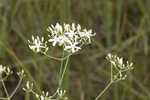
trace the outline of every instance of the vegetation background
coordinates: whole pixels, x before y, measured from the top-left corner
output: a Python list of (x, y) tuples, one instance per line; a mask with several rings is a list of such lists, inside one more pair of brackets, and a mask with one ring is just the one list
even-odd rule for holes
[[(150, 0), (0, 0), (0, 64), (7, 65), (11, 65), (14, 71), (18, 70), (23, 68), (27, 74), (25, 80), (30, 80), (36, 83), (37, 92), (43, 90), (53, 93), (57, 87), (58, 73), (60, 65), (60, 62), (48, 58), (42, 55), (33, 53), (28, 46), (27, 40), (31, 39), (31, 35), (36, 35), (38, 34), (46, 36), (46, 29), (50, 24), (54, 24), (57, 22), (64, 23), (79, 23), (83, 27), (92, 28), (97, 34), (94, 43), (86, 47), (82, 50), (76, 54), (72, 56), (69, 65), (69, 71), (65, 80), (64, 86), (67, 91), (68, 96), (70, 100), (93, 100), (97, 96), (100, 91), (102, 91), (109, 81), (110, 77), (110, 66), (105, 59), (106, 54), (110, 52), (122, 56), (130, 61), (133, 61), (134, 65), (134, 70), (132, 71), (127, 79), (116, 84), (113, 84), (101, 99), (102, 100), (150, 100), (150, 5)], [(25, 84), (24, 82), (17, 92), (13, 99), (14, 100), (35, 100), (35, 97), (23, 91), (22, 88)], [(12, 91), (18, 81), (18, 77), (14, 74), (7, 82), (7, 87), (11, 93)], [(61, 55), (61, 52), (52, 48), (50, 52), (53, 56)], [(3, 95), (3, 91), (1, 85), (0, 86), (1, 90), (0, 95)]]

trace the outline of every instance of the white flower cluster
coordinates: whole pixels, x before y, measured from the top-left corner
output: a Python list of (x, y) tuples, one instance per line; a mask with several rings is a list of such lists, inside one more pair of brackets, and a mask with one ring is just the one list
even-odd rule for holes
[(24, 70), (17, 72), (17, 74), (20, 78), (25, 76)]
[(3, 73), (5, 73), (7, 76), (13, 73), (10, 69), (11, 68), (1, 65), (0, 66), (0, 76), (1, 78)]
[(33, 88), (33, 83), (30, 83), (28, 80), (26, 83), (26, 88), (23, 88), (24, 91), (31, 92)]
[[(10, 74), (13, 74), (13, 71), (9, 67), (6, 67), (6, 66), (0, 65), (0, 78), (2, 80), (8, 77), (7, 76), (9, 76)], [(24, 70), (17, 72), (17, 74), (20, 78), (23, 78), (26, 75), (24, 74)], [(4, 76), (1, 75), (4, 73)], [(5, 77), (4, 77), (5, 76)]]
[(54, 25), (49, 26), (48, 29), (47, 29), (50, 34), (49, 33), (49, 38), (51, 38), (47, 41), (52, 42), (52, 44), (54, 47), (57, 43), (59, 46), (63, 46), (65, 48), (63, 49), (73, 53), (76, 52), (81, 49), (81, 46), (88, 43), (91, 43), (91, 37), (96, 35), (94, 34), (96, 33), (92, 34), (92, 30), (83, 29), (82, 31), (80, 24), (76, 25), (73, 22), (71, 25), (69, 24), (60, 25), (59, 23), (56, 23), (55, 27)]
[(47, 46), (47, 42), (44, 41), (44, 37), (43, 36), (40, 40), (39, 36), (36, 37), (32, 36), (32, 41), (28, 40), (29, 44), (29, 48), (35, 52), (38, 52), (36, 53), (41, 52), (47, 52), (48, 48)]
[(3, 98), (4, 97), (0, 97), (1, 99), (6, 100), (11, 100), (12, 98), (15, 94), (17, 90), (21, 84), (22, 81), (24, 76), (26, 76), (24, 74), (24, 70), (23, 70), (19, 72), (17, 72), (17, 74), (19, 77), (20, 78), (18, 83), (16, 87), (12, 92), (11, 94), (7, 94), (9, 93), (5, 84), (5, 80), (7, 80), (8, 76), (14, 72), (7, 66), (8, 67), (1, 65), (0, 66), (0, 81), (2, 84), (3, 89), (4, 87), (4, 92), (6, 93), (7, 97)]
[(1, 65), (0, 66), (0, 75), (4, 72), (6, 68)]
[[(67, 100), (69, 98), (65, 97), (65, 96), (66, 91), (64, 90), (60, 90), (59, 88), (53, 96), (50, 96), (49, 93), (50, 92), (46, 92), (42, 91), (42, 94), (38, 95), (40, 94), (35, 94), (35, 95), (38, 100)], [(58, 96), (54, 99), (54, 95), (55, 97), (56, 95)]]
[(58, 97), (56, 97), (60, 99), (60, 100), (64, 99), (62, 100), (67, 100), (69, 98), (65, 97), (66, 91), (67, 90), (62, 90), (58, 88), (56, 92)]
[(81, 29), (81, 27), (78, 23), (78, 25), (75, 25), (73, 22), (70, 26), (70, 24), (65, 24), (61, 25), (58, 23), (55, 24), (57, 25), (53, 25), (49, 26), (47, 30), (49, 34), (48, 37), (50, 38), (45, 42), (44, 43), (44, 38), (42, 37), (41, 41), (38, 36), (36, 40), (33, 36), (32, 39), (33, 42), (31, 42), (29, 41), (30, 46), (29, 44), (30, 49), (34, 50), (32, 51), (40, 52), (42, 48), (43, 50), (44, 48), (45, 52), (49, 49), (48, 48), (46, 44), (48, 43), (52, 43), (52, 46), (57, 46), (55, 45), (61, 46), (63, 47), (65, 51), (67, 51), (71, 53), (74, 53), (80, 50), (83, 45), (91, 43), (91, 37), (95, 36), (96, 34), (97, 33), (93, 33), (91, 29), (89, 30), (85, 29)]
[(116, 81), (123, 80), (127, 77), (126, 72), (132, 70), (133, 68), (133, 63), (132, 62), (130, 63), (127, 61), (124, 65), (123, 60), (123, 58), (122, 58), (117, 57), (119, 56), (113, 55), (109, 53), (106, 58), (112, 65), (113, 68), (112, 73), (113, 71), (112, 76), (113, 74), (112, 78), (114, 78), (111, 80)]
[(38, 100), (65, 100), (69, 99), (65, 96), (66, 92), (65, 90), (57, 89), (57, 90), (52, 96), (48, 94), (50, 93), (48, 92), (44, 92), (43, 90), (41, 94), (39, 94), (33, 91), (33, 83), (31, 83), (28, 81), (27, 80), (26, 87), (27, 88), (23, 88), (24, 91), (33, 93)]
[(35, 95), (38, 100), (52, 100), (50, 98), (52, 97), (48, 95), (50, 94), (47, 92), (42, 91), (42, 95), (36, 94)]

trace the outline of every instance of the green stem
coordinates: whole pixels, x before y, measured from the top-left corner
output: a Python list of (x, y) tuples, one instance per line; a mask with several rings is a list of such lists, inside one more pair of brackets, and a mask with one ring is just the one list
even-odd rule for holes
[(106, 91), (111, 85), (113, 82), (110, 82), (105, 88), (95, 99), (96, 100), (98, 100)]
[(20, 85), (23, 79), (23, 77), (20, 78), (22, 79), (20, 79), (18, 84), (17, 85), (15, 89), (10, 96), (10, 98), (12, 98), (16, 92)]
[(4, 90), (7, 96), (7, 99), (10, 100), (10, 98), (7, 90), (5, 84), (3, 80), (1, 80)]
[[(64, 60), (61, 60), (61, 65), (59, 75), (59, 87), (60, 89), (61, 79), (63, 68), (63, 66)], [(63, 52), (63, 58), (64, 56), (64, 50)]]
[(64, 57), (60, 58), (54, 57), (49, 55), (45, 53), (42, 53), (49, 58), (56, 60), (62, 61), (63, 60), (67, 59), (71, 54), (68, 55)]
[(113, 72), (112, 63), (111, 66), (111, 83), (113, 80)]
[(8, 100), (8, 98), (0, 98), (0, 100)]
[(60, 80), (59, 87), (62, 87), (62, 83), (64, 76), (66, 72), (67, 67), (69, 60), (69, 56), (68, 56), (66, 61), (64, 69)]

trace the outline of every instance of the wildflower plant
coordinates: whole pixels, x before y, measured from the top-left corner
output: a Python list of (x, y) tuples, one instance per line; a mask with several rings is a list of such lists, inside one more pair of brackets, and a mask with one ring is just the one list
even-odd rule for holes
[[(71, 24), (64, 24), (62, 25), (58, 23), (55, 24), (57, 25), (50, 25), (47, 29), (48, 34), (46, 39), (43, 37), (35, 36), (37, 37), (32, 36), (32, 40), (28, 40), (29, 46), (30, 49), (37, 53), (41, 53), (45, 55), (50, 58), (61, 61), (61, 65), (59, 73), (59, 77), (58, 88), (54, 96), (49, 96), (47, 92), (46, 95), (43, 91), (43, 95), (39, 95), (33, 91), (28, 88), (24, 90), (28, 91), (27, 90), (35, 94), (38, 99), (39, 100), (51, 100), (51, 98), (56, 97), (57, 97), (57, 100), (62, 99), (68, 99), (65, 97), (64, 96), (66, 92), (62, 88), (63, 79), (66, 72), (67, 66), (69, 61), (69, 57), (73, 54), (77, 52), (82, 49), (82, 47), (86, 45), (91, 43), (92, 41), (92, 39), (91, 38), (97, 34), (95, 33), (93, 33), (91, 29), (82, 29), (80, 25), (78, 23), (77, 25), (73, 23)], [(62, 48), (63, 50), (63, 56), (60, 58), (54, 57), (48, 54), (48, 50), (50, 49), (49, 43), (53, 47), (57, 46)], [(67, 54), (67, 56), (64, 56), (64, 52), (68, 53)], [(27, 87), (29, 86), (27, 82)], [(65, 64), (64, 62), (65, 59)], [(45, 99), (48, 98), (50, 99)]]
[(24, 74), (24, 70), (23, 70), (19, 72), (17, 72), (18, 78), (19, 76), (19, 81), (16, 87), (10, 95), (7, 89), (5, 84), (5, 80), (7, 80), (8, 76), (9, 76), (14, 73), (13, 72), (9, 67), (8, 67), (1, 65), (0, 66), (0, 81), (4, 89), (4, 93), (5, 93), (7, 97), (0, 97), (1, 100), (11, 100), (11, 99), (14, 95), (21, 84), (22, 81), (24, 76), (26, 76)]
[[(75, 53), (82, 49), (82, 47), (91, 43), (92, 43), (92, 36), (93, 38), (96, 34), (97, 33), (93, 33), (92, 30), (82, 29), (80, 25), (78, 23), (77, 25), (73, 23), (71, 24), (64, 24), (62, 25), (58, 23), (55, 24), (57, 25), (51, 25), (47, 28), (47, 32), (48, 32), (47, 38), (36, 36), (32, 36), (32, 40), (28, 40), (29, 46), (30, 49), (37, 53), (41, 53), (50, 58), (61, 61), (61, 64), (59, 74), (58, 87), (55, 93), (51, 96), (50, 96), (48, 92), (43, 92), (40, 94), (36, 93), (33, 89), (33, 83), (31, 83), (27, 82), (26, 87), (27, 88), (24, 88), (25, 91), (30, 92), (34, 94), (38, 100), (64, 100), (69, 99), (65, 96), (66, 92), (66, 91), (62, 89), (62, 85), (64, 77), (68, 64), (70, 56)], [(111, 64), (111, 77), (110, 82), (106, 87), (95, 99), (96, 100), (98, 100), (111, 85), (112, 84), (117, 82), (121, 80), (124, 80), (127, 76), (127, 72), (133, 69), (133, 63), (129, 63), (128, 60), (125, 64), (123, 61), (123, 58), (119, 58), (118, 56), (114, 55), (113, 55), (109, 53), (106, 57), (106, 58)], [(54, 57), (48, 54), (48, 49), (49, 51), (50, 47), (49, 45), (53, 45), (51, 46), (53, 47), (57, 46), (62, 48), (63, 50), (63, 56), (60, 58)], [(64, 55), (64, 52), (67, 52), (67, 56)]]
[(98, 100), (105, 92), (112, 84), (122, 80), (125, 80), (126, 76), (127, 78), (127, 73), (133, 69), (133, 63), (131, 62), (130, 64), (129, 61), (126, 61), (124, 64), (123, 58), (118, 57), (117, 55), (113, 55), (109, 53), (106, 57), (106, 58), (111, 64), (111, 78), (109, 83), (101, 93), (97, 96), (95, 100)]
[(108, 54), (106, 58), (111, 64), (112, 70), (111, 68), (112, 72), (110, 73), (112, 73), (111, 77), (111, 81), (114, 82), (121, 81), (119, 80), (124, 80), (127, 76), (127, 74), (126, 73), (131, 70), (133, 69), (133, 63), (131, 62), (130, 64), (128, 61), (125, 63), (123, 63), (123, 58), (119, 58), (118, 56), (110, 54)]

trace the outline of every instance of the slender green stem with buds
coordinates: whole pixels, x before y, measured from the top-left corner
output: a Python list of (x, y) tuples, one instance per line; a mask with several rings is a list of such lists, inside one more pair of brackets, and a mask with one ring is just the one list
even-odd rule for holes
[[(66, 100), (65, 93), (66, 93), (63, 89), (62, 91), (62, 86), (64, 79), (66, 73), (67, 75), (67, 68), (69, 61), (69, 57), (73, 54), (77, 52), (82, 49), (82, 46), (86, 45), (91, 43), (91, 38), (97, 34), (95, 33), (93, 33), (91, 29), (89, 30), (88, 31), (85, 27), (84, 30), (78, 23), (77, 25), (73, 23), (71, 24), (61, 24), (57, 23), (54, 25), (52, 25), (47, 28), (48, 35), (47, 38), (36, 36), (32, 36), (32, 41), (28, 40), (30, 49), (37, 53), (42, 53), (46, 56), (55, 60), (57, 60), (61, 61), (61, 65), (60, 69), (59, 76), (58, 88), (54, 96), (56, 96), (57, 100), (64, 99)], [(123, 80), (125, 79), (127, 75), (126, 76), (127, 71), (129, 71), (134, 68), (132, 67), (133, 63), (129, 63), (128, 61), (125, 63), (124, 64), (123, 58), (118, 57), (117, 55), (113, 55), (109, 53), (106, 57), (106, 58), (111, 64), (110, 82), (108, 84), (101, 93), (99, 93), (95, 100), (98, 100), (108, 89), (112, 84), (121, 80)], [(53, 57), (53, 56), (47, 54), (48, 50), (52, 47), (49, 46), (49, 44), (52, 44), (53, 47), (58, 46), (63, 48), (63, 54), (62, 58)], [(43, 94), (38, 94), (33, 92), (39, 100), (44, 100), (50, 98), (48, 99), (55, 100), (52, 96), (49, 96), (48, 92), (43, 92)], [(23, 90), (27, 91), (32, 92), (33, 86), (33, 84), (30, 84), (28, 81), (26, 85), (27, 87), (28, 88)], [(64, 51), (68, 52), (68, 55), (64, 56)]]

